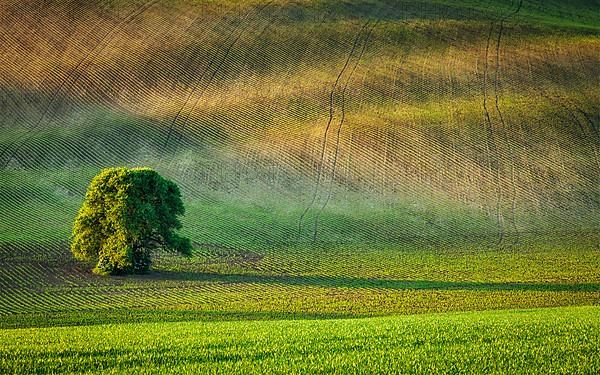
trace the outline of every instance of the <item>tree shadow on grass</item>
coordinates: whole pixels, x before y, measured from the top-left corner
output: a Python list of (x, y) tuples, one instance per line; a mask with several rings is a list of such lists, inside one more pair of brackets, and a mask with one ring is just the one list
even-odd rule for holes
[(339, 288), (376, 289), (411, 290), (466, 290), (489, 291), (543, 291), (552, 292), (571, 291), (600, 292), (600, 283), (555, 283), (531, 282), (527, 283), (519, 282), (482, 282), (460, 281), (408, 280), (381, 279), (375, 278), (359, 278), (339, 276), (302, 276), (268, 275), (222, 274), (193, 272), (156, 271), (144, 276), (156, 280), (189, 281), (224, 283), (254, 284), (321, 287)]

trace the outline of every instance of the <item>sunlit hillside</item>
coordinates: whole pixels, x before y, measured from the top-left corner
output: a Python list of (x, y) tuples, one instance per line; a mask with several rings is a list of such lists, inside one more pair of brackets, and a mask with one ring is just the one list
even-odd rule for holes
[[(600, 4), (598, 0), (0, 0), (0, 373), (600, 373)], [(169, 217), (157, 230), (154, 223), (181, 208), (175, 189), (165, 187), (153, 196), (164, 204), (156, 215), (145, 194), (120, 193), (136, 180), (135, 191), (153, 190), (139, 180), (119, 178), (119, 191), (110, 190), (108, 196), (127, 196), (134, 208), (95, 209), (91, 203), (75, 234), (84, 239), (77, 253), (101, 259), (76, 260), (69, 246), (73, 222), (85, 198), (86, 188), (103, 167), (150, 167), (180, 186), (185, 212), (181, 234), (193, 244), (163, 232), (177, 220)], [(115, 254), (106, 254), (109, 246), (117, 255), (109, 260), (134, 258), (141, 274), (101, 276), (91, 270)], [(148, 247), (169, 236), (176, 249), (183, 249), (189, 257), (156, 250), (152, 255)], [(96, 200), (107, 201), (104, 186), (95, 189)], [(135, 228), (118, 215), (135, 216)], [(120, 232), (121, 227), (142, 238)]]
[(199, 0), (103, 1), (0, 1), (0, 242), (7, 244), (65, 243), (89, 179), (105, 166), (152, 166), (181, 185), (187, 209), (183, 231), (197, 243), (255, 246), (301, 242), (384, 243), (418, 239), (429, 241), (460, 241), (485, 237), (489, 243), (512, 244), (532, 233), (597, 231), (600, 217), (600, 17), (597, 1), (507, 1), (381, 0), (343, 2), (330, 0), (218, 1)]

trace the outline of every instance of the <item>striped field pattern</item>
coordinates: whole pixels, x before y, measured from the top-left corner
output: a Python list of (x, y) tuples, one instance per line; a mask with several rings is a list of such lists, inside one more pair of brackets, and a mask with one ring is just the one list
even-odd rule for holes
[[(370, 372), (465, 373), (597, 373), (600, 290), (600, 7), (598, 0), (53, 0), (0, 0), (0, 373), (64, 372), (285, 373), (361, 373)], [(182, 232), (194, 242), (190, 258), (156, 253), (150, 274), (125, 277), (102, 277), (91, 273), (92, 265), (75, 261), (69, 251), (70, 228), (90, 181), (103, 167), (151, 167), (180, 185), (186, 209)]]
[[(360, 373), (373, 364), (384, 370), (385, 352), (377, 348), (388, 344), (404, 356), (398, 327), (416, 324), (415, 336), (437, 333), (458, 351), (445, 353), (415, 344), (431, 361), (396, 362), (395, 369), (416, 372), (514, 372), (510, 352), (518, 351), (518, 363), (549, 372), (596, 373), (599, 367), (597, 306), (600, 302), (600, 10), (598, 0), (179, 0), (0, 0), (0, 342), (0, 372), (89, 371), (137, 372), (145, 364), (127, 359), (141, 335), (172, 329), (184, 336), (199, 331), (210, 347), (195, 348), (192, 340), (175, 342), (180, 354), (196, 348), (206, 355), (207, 363), (171, 357), (149, 348), (140, 358), (161, 358), (182, 371), (239, 371), (281, 366), (281, 372), (336, 372), (321, 366), (333, 357), (348, 372)], [(70, 228), (90, 181), (103, 167), (151, 167), (180, 186), (186, 210), (182, 232), (195, 244), (191, 258), (157, 253), (150, 274), (127, 277), (103, 277), (91, 274), (92, 265), (75, 261), (69, 251)], [(94, 327), (72, 328), (80, 338), (69, 348), (46, 344), (48, 336), (63, 340), (61, 328), (40, 326), (98, 325), (121, 323), (122, 351), (87, 352), (78, 346)], [(261, 343), (276, 331), (278, 340), (271, 353), (256, 353), (212, 331), (245, 332), (246, 326), (263, 333), (248, 340)], [(498, 351), (497, 363), (478, 357), (463, 367), (435, 366), (454, 354), (463, 360), (468, 346)], [(306, 319), (286, 344), (281, 335), (293, 329), (295, 322), (249, 322), (261, 320)], [(354, 367), (351, 348), (372, 347)], [(329, 347), (331, 334), (341, 354), (314, 351)], [(355, 334), (362, 323), (372, 331), (363, 340)], [(300, 342), (316, 331), (314, 348)], [(431, 312), (419, 318), (387, 316)], [(556, 308), (517, 313), (511, 309), (550, 308)], [(122, 366), (112, 362), (113, 354), (124, 357)], [(104, 367), (89, 365), (94, 354)], [(457, 331), (433, 324), (437, 318)], [(525, 321), (521, 324), (510, 314), (523, 314)], [(457, 314), (491, 309), (510, 311)], [(514, 343), (536, 336), (523, 347)], [(381, 333), (389, 327), (399, 336)]]
[[(16, 2), (2, 1), (2, 115), (0, 146), (2, 235), (4, 242), (65, 240), (88, 181), (102, 166), (151, 166), (179, 183), (191, 208), (185, 223), (193, 240), (212, 243), (335, 242), (389, 241), (407, 237), (496, 236), (498, 241), (530, 231), (597, 230), (600, 168), (598, 11), (595, 2), (524, 1), (469, 2), (407, 1), (340, 3), (331, 1), (199, 2), (176, 1)], [(248, 220), (227, 217), (232, 212), (248, 211)]]

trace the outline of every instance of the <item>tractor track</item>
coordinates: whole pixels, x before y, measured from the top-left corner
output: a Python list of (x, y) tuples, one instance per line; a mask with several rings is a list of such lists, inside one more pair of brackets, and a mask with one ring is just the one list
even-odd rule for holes
[(321, 146), (320, 157), (320, 161), (317, 167), (317, 178), (311, 201), (307, 207), (305, 208), (300, 216), (298, 226), (298, 235), (300, 235), (302, 231), (303, 221), (305, 216), (315, 203), (318, 194), (322, 176), (325, 157), (325, 152), (327, 144), (328, 133), (334, 116), (334, 105), (335, 93), (340, 80), (347, 68), (357, 46), (362, 34), (370, 22), (370, 20), (364, 23), (354, 39), (352, 47), (349, 54), (332, 87), (329, 97), (329, 117), (325, 129)]
[[(193, 7), (178, 7), (177, 9), (180, 13), (176, 15), (171, 23), (177, 23), (183, 17), (188, 16), (190, 20), (185, 22), (188, 24), (180, 29), (170, 29), (177, 33), (174, 38), (169, 38), (165, 33), (155, 32), (146, 32), (141, 40), (148, 45), (146, 48), (154, 48), (159, 51), (163, 43), (172, 43), (177, 46), (180, 42), (184, 41), (190, 29), (198, 26), (198, 19), (202, 16), (207, 16), (201, 20), (208, 20), (212, 19), (210, 13), (197, 12)], [(145, 94), (150, 95), (154, 93), (160, 96), (164, 96), (162, 91), (157, 91), (149, 85), (143, 86), (142, 84), (138, 89), (135, 97), (126, 100), (134, 99), (134, 102), (129, 101), (125, 101), (126, 106), (124, 107), (119, 103), (115, 103), (119, 109), (125, 113), (135, 111), (145, 113), (153, 108), (138, 106), (137, 102), (137, 95), (141, 95)], [(178, 77), (185, 72), (184, 64), (176, 67), (168, 73), (161, 71), (163, 63), (171, 56), (157, 56), (157, 66), (146, 66), (144, 69), (151, 75), (157, 75), (158, 79), (163, 79), (169, 75)], [(156, 127), (163, 122), (150, 119), (137, 122), (138, 125), (143, 125), (145, 129), (157, 133), (149, 140), (159, 151), (162, 144), (160, 133)], [(201, 38), (195, 39), (194, 43), (201, 43), (212, 35), (219, 26), (228, 21), (227, 16), (234, 12), (232, 10), (228, 10), (220, 17), (224, 20), (220, 20), (206, 29)], [(116, 75), (107, 70), (100, 71), (100, 75), (96, 77), (97, 81), (106, 82), (112, 79), (115, 81), (122, 81), (127, 79), (127, 73), (123, 70), (119, 69)], [(144, 49), (143, 46), (131, 51), (128, 55), (130, 58), (139, 60), (144, 58)], [(159, 21), (158, 27), (162, 29), (170, 24), (165, 19)], [(118, 147), (105, 154), (110, 155), (120, 155), (121, 151)], [(190, 64), (194, 64), (199, 61), (193, 55), (189, 60), (183, 60)], [(111, 98), (104, 98), (101, 102), (107, 102)], [(197, 54), (197, 48), (192, 48), (194, 54)], [(130, 86), (135, 88), (135, 83)], [(131, 136), (131, 131), (127, 133)]]
[[(516, 9), (511, 11), (505, 15), (498, 21), (491, 21), (486, 43), (483, 84), (483, 105), (485, 118), (487, 126), (487, 148), (489, 152), (488, 161), (488, 168), (494, 176), (496, 199), (495, 209), (496, 223), (498, 230), (498, 236), (497, 245), (501, 245), (504, 241), (505, 233), (504, 216), (502, 210), (503, 193), (501, 181), (501, 158), (500, 151), (498, 146), (499, 136), (496, 132), (494, 125), (491, 119), (490, 111), (488, 107), (488, 94), (489, 58), (492, 36), (497, 23), (499, 27), (499, 29), (496, 39), (494, 81), (494, 88), (495, 108), (498, 114), (501, 124), (501, 130), (505, 130), (505, 121), (499, 105), (499, 96), (498, 92), (500, 63), (499, 58), (500, 45), (502, 36), (504, 29), (504, 23), (519, 12), (522, 6), (522, 0), (519, 0)], [(512, 209), (516, 203), (516, 199), (511, 205), (512, 218), (515, 212)], [(513, 185), (513, 197), (516, 193), (516, 187)], [(513, 229), (516, 229), (516, 225), (513, 220)], [(512, 174), (515, 168), (511, 168)], [(511, 179), (514, 183), (514, 175)]]
[[(202, 73), (196, 82), (193, 88), (180, 108), (173, 119), (169, 127), (167, 136), (165, 141), (163, 145), (163, 150), (167, 147), (173, 132), (176, 123), (183, 110), (188, 104), (207, 71), (212, 65), (214, 61), (214, 57), (209, 63), (207, 67), (202, 71)], [(237, 26), (228, 36), (225, 40), (226, 42), (233, 34), (237, 30)], [(218, 53), (221, 47), (220, 45), (216, 53)]]
[[(494, 83), (495, 107), (498, 114), (502, 128), (500, 129), (506, 134), (506, 123), (499, 104), (499, 73), (501, 68), (500, 65), (500, 51), (501, 41), (504, 29), (504, 23), (519, 13), (523, 4), (523, 0), (519, 0), (517, 8), (508, 14), (500, 21), (498, 34), (496, 42), (496, 53), (495, 60)], [(511, 199), (511, 222), (515, 237), (516, 235), (515, 242), (519, 243), (519, 232), (516, 223), (516, 188), (514, 172), (514, 152), (511, 141), (507, 139), (505, 134), (505, 141), (507, 144), (509, 149), (510, 167), (510, 178), (512, 186)], [(502, 237), (499, 237), (499, 243), (502, 243)], [(498, 202), (498, 206), (502, 203)]]
[[(496, 136), (487, 103), (488, 91), (487, 85), (489, 72), (489, 52), (495, 21), (492, 21), (490, 25), (485, 51), (485, 57), (483, 81), (483, 104), (487, 133), (486, 147), (488, 151), (488, 169), (490, 173), (494, 175), (494, 179), (496, 198), (496, 205), (495, 212), (498, 231), (498, 242), (501, 243), (504, 236), (504, 228), (500, 208), (501, 197), (500, 178), (499, 173), (500, 163), (496, 141)], [(492, 162), (492, 157), (495, 161), (495, 163)]]
[[(581, 133), (585, 139), (589, 139), (589, 147), (593, 150), (594, 161), (599, 172), (600, 172), (600, 165), (599, 144), (600, 138), (595, 131), (595, 126), (592, 119), (583, 114), (586, 113), (574, 103), (563, 97), (559, 96), (553, 97), (544, 92), (540, 92), (541, 96), (563, 108), (567, 113), (570, 119), (565, 119), (566, 122), (571, 122), (577, 124)], [(586, 127), (576, 115), (576, 111), (581, 114), (581, 116), (585, 118), (589, 125), (589, 130), (586, 130)]]
[(336, 169), (339, 152), (341, 132), (345, 118), (345, 94), (348, 86), (364, 54), (373, 30), (381, 22), (378, 20), (371, 26), (370, 26), (364, 39), (362, 48), (350, 73), (347, 78), (341, 93), (341, 116), (336, 135), (336, 140), (334, 150), (334, 155), (332, 164), (331, 179), (326, 198), (318, 211), (314, 221), (313, 236), (313, 241), (317, 241), (318, 231), (318, 226), (321, 214), (323, 213), (331, 198), (336, 175)]
[(570, 104), (575, 110), (577, 112), (586, 119), (587, 124), (588, 123), (593, 138), (597, 144), (600, 140), (600, 130), (597, 125), (593, 120), (588, 113), (583, 110), (579, 105), (572, 100), (563, 97), (562, 99)]
[[(215, 63), (218, 58), (219, 52), (224, 51), (223, 57), (219, 61), (218, 65), (213, 72), (204, 88), (200, 94), (193, 107), (187, 113), (182, 128), (186, 127), (190, 115), (194, 110), (205, 92), (212, 82), (214, 78), (221, 68), (230, 52), (233, 47), (241, 37), (246, 29), (250, 26), (251, 22), (247, 22), (243, 27), (239, 25), (230, 32), (224, 43), (226, 43), (239, 31), (237, 35), (227, 48), (223, 49), (221, 44), (213, 57), (196, 82), (192, 90), (186, 99), (184, 103), (180, 108), (170, 124), (166, 140), (163, 145), (163, 150), (165, 150), (170, 140), (176, 124), (186, 106), (189, 104), (201, 83), (207, 73)], [(253, 9), (244, 16), (243, 21), (248, 21), (249, 16), (255, 11), (255, 15), (257, 15), (274, 1), (271, 0), (256, 11)]]
[[(219, 117), (198, 120), (195, 116), (190, 116), (188, 129), (201, 138), (208, 132), (214, 133), (208, 128), (221, 127), (231, 134), (244, 135), (244, 145), (238, 152), (247, 156), (243, 158), (236, 158), (238, 172), (235, 178), (239, 181), (249, 170), (249, 164), (264, 167), (273, 166), (274, 162), (280, 166), (275, 169), (284, 168), (292, 169), (300, 173), (308, 173), (306, 160), (297, 154), (292, 152), (286, 147), (280, 144), (271, 144), (268, 135), (260, 129), (244, 128), (237, 127), (233, 128), (236, 124), (231, 123)], [(289, 21), (282, 5), (259, 22), (265, 26), (257, 26), (245, 34), (244, 38), (250, 37), (254, 40), (259, 40), (260, 35), (264, 35), (274, 26), (279, 23), (286, 25)], [(319, 35), (315, 32), (331, 14), (331, 10), (327, 10), (317, 15), (316, 23), (311, 23), (311, 27), (303, 28), (299, 33), (311, 41), (311, 46), (305, 46), (302, 58), (297, 59), (302, 65), (305, 60), (310, 60), (309, 52), (319, 41)], [(266, 122), (271, 114), (287, 111), (287, 107), (281, 105), (285, 102), (278, 100), (266, 102), (260, 99), (263, 104), (263, 112), (266, 116)], [(281, 75), (281, 81), (291, 85), (298, 84), (302, 77), (297, 74), (298, 67), (289, 64)], [(219, 75), (230, 75), (239, 72), (240, 77), (246, 73), (246, 69), (243, 64), (243, 60), (229, 58), (227, 70), (223, 70)], [(238, 52), (252, 55), (263, 54), (262, 49), (258, 49), (259, 45), (254, 43), (246, 46), (251, 49), (240, 49)], [(265, 52), (275, 54), (276, 58), (287, 55), (287, 48), (278, 48), (277, 50), (271, 49)], [(278, 153), (274, 156), (268, 157), (264, 155), (265, 148)], [(297, 1), (285, 2), (294, 6), (299, 6)], [(250, 82), (250, 88), (256, 89), (255, 83)], [(296, 232), (293, 228), (290, 232), (290, 236), (294, 236)], [(312, 98), (316, 101), (321, 99), (316, 95)], [(206, 199), (205, 195), (199, 194), (200, 199)], [(184, 134), (179, 134), (180, 139)], [(224, 96), (223, 101), (228, 100)], [(305, 141), (305, 147), (309, 147)], [(296, 197), (290, 196), (290, 200)], [(203, 126), (205, 124), (212, 126)]]
[[(191, 115), (196, 109), (201, 100), (208, 89), (214, 80), (215, 76), (222, 71), (221, 69), (227, 60), (230, 53), (235, 45), (241, 38), (244, 33), (248, 28), (251, 22), (244, 27), (233, 41), (228, 47), (225, 51), (224, 55), (218, 65), (212, 73), (207, 83), (198, 97), (190, 110), (187, 114), (181, 129), (187, 128), (188, 123)], [(272, 4), (274, 0), (271, 0), (260, 8), (258, 10), (256, 13), (257, 16), (265, 9)]]
[[(201, 127), (205, 122), (201, 120), (200, 124), (194, 121), (193, 113), (200, 104), (214, 81), (219, 75), (228, 74), (230, 70), (222, 70), (223, 65), (230, 64), (230, 68), (240, 67), (242, 62), (237, 59), (232, 60), (230, 52), (235, 51), (235, 46), (239, 40), (252, 34), (252, 38), (256, 38), (255, 31), (262, 35), (273, 22), (273, 15), (278, 11), (268, 12), (263, 10), (274, 2), (272, 1), (259, 7), (254, 7), (252, 12), (248, 14), (249, 18), (247, 24), (240, 24), (225, 38), (231, 43), (220, 46), (211, 63), (212, 68), (206, 71), (202, 79), (197, 83), (195, 92), (197, 99), (192, 95), (181, 111), (178, 122), (174, 123), (182, 129), (187, 129), (189, 134), (193, 133), (196, 138), (206, 138), (205, 142), (213, 142), (209, 135), (219, 136), (218, 129), (220, 125), (228, 126), (229, 124), (221, 122), (221, 118), (211, 118), (205, 120), (213, 126)], [(214, 183), (222, 178), (222, 167), (206, 169), (201, 175), (190, 176), (186, 167), (182, 175), (182, 185), (194, 192), (193, 195), (202, 199), (207, 199), (197, 188), (196, 182), (200, 179), (207, 183)], [(181, 131), (176, 141), (171, 135), (171, 144), (175, 144), (175, 150), (171, 150), (171, 165), (176, 162), (175, 155), (177, 150), (182, 146), (182, 142), (186, 142), (187, 146), (194, 147), (194, 144), (183, 138), (185, 133)], [(195, 181), (190, 184), (186, 181)], [(236, 38), (236, 32), (240, 34)], [(232, 37), (236, 39), (231, 42)], [(194, 105), (190, 106), (193, 100)]]
[[(231, 135), (239, 132), (240, 128), (230, 129), (231, 124), (223, 116), (219, 116), (209, 119), (208, 124), (215, 125), (213, 130), (210, 126), (203, 129), (188, 125), (194, 118), (194, 113), (212, 84), (217, 75), (222, 75), (226, 80), (227, 74), (237, 72), (238, 76), (230, 82), (233, 83), (240, 79), (248, 72), (244, 62), (244, 58), (230, 58), (229, 54), (231, 48), (221, 61), (216, 69), (211, 76), (209, 82), (204, 88), (187, 115), (182, 127), (196, 132), (197, 135), (202, 136), (207, 132), (213, 135), (219, 136), (219, 129), (225, 129)], [(259, 40), (274, 22), (276, 22), (277, 16), (284, 6), (290, 3), (287, 1), (280, 4), (264, 17), (258, 17), (263, 10), (274, 2), (271, 1), (264, 5), (256, 12), (256, 16), (252, 28), (246, 27), (242, 36), (247, 37), (251, 37), (255, 41)], [(238, 53), (251, 53), (254, 57), (258, 53), (252, 49), (252, 45), (248, 45), (246, 49), (240, 49), (235, 51)], [(245, 133), (249, 140), (258, 137), (256, 133)], [(222, 66), (227, 63), (229, 69), (223, 71)], [(247, 130), (250, 128), (246, 125), (242, 125), (242, 129)], [(179, 133), (179, 142), (183, 138), (183, 133)], [(227, 101), (223, 94), (220, 100)], [(225, 90), (220, 90), (221, 94), (225, 93)], [(232, 47), (235, 46), (236, 41)]]

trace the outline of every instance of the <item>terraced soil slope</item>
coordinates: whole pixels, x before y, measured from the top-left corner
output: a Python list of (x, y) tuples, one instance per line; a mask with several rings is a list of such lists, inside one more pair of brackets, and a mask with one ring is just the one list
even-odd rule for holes
[(198, 243), (255, 246), (304, 242), (382, 243), (411, 239), (460, 241), (484, 237), (492, 243), (516, 243), (527, 233), (569, 232), (586, 233), (600, 229), (600, 7), (597, 1), (352, 0), (194, 1), (168, 0), (133, 1), (0, 1), (0, 241), (6, 245), (54, 244), (68, 240), (71, 223), (90, 179), (102, 166), (151, 166), (181, 185), (188, 210), (184, 225), (189, 236)]

